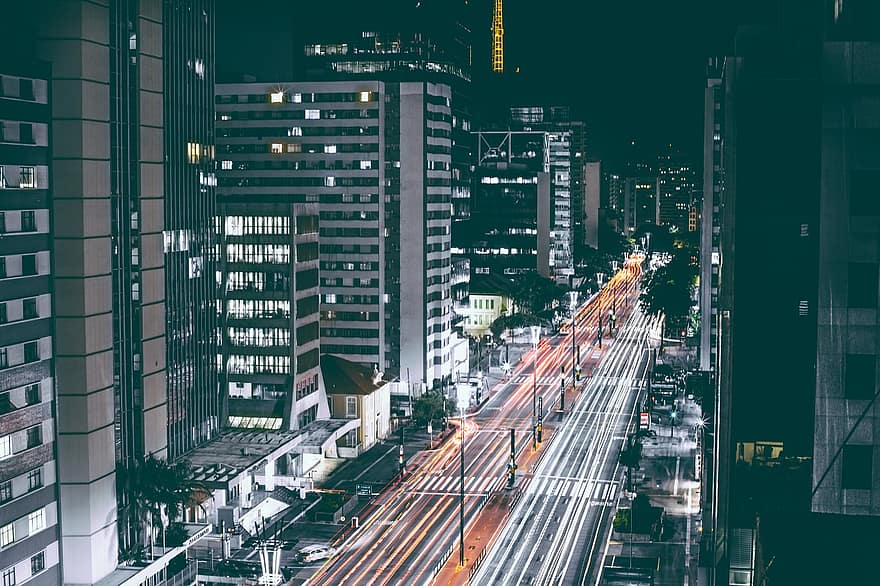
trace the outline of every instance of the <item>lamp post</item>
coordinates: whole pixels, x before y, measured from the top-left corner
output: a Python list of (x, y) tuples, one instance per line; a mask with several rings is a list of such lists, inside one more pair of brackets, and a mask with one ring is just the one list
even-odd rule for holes
[(460, 553), (459, 566), (464, 567), (465, 563), (464, 524), (464, 498), (465, 476), (465, 462), (464, 419), (465, 413), (470, 401), (470, 393), (469, 386), (459, 386), (456, 388), (457, 394), (457, 405), (460, 411), (461, 455), (460, 480)]
[[(572, 367), (571, 371), (572, 383), (572, 389), (576, 390), (577, 377), (576, 373), (578, 366), (578, 361), (576, 355), (576, 338), (577, 304), (578, 292), (575, 290), (568, 293), (569, 297), (570, 307), (572, 315)], [(563, 384), (560, 395), (560, 414), (564, 417), (565, 405), (565, 392)]]
[[(601, 350), (602, 346), (602, 325), (601, 302), (600, 305), (600, 311), (598, 317), (598, 328), (597, 332), (598, 338), (598, 346)], [(597, 273), (597, 282), (599, 293), (599, 297), (601, 300), (601, 295), (605, 274), (600, 272), (601, 273)]]
[(533, 450), (537, 450), (536, 420), (537, 412), (536, 396), (537, 384), (537, 347), (540, 337), (541, 327), (536, 325), (530, 326), (531, 340), (533, 347), (533, 390), (532, 397), (533, 401), (532, 426)]

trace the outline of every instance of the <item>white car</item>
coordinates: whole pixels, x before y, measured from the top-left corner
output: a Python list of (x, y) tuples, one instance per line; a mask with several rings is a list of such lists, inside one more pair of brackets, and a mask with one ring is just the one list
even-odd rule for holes
[(336, 553), (336, 549), (330, 546), (317, 544), (303, 548), (299, 551), (297, 556), (299, 560), (304, 563), (309, 563), (332, 557)]

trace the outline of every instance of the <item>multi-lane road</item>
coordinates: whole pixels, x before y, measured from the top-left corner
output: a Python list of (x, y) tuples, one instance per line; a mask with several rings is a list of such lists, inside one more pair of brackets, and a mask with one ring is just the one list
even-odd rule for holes
[[(597, 296), (579, 310), (575, 331), (583, 364), (600, 355), (594, 348), (600, 314), (605, 332), (602, 361), (584, 385), (575, 406), (567, 405), (566, 418), (550, 445), (544, 444), (539, 466), (516, 479), (522, 497), (475, 579), (482, 583), (526, 583), (533, 580), (559, 582), (582, 572), (581, 560), (592, 537), (583, 532), (596, 524), (599, 509), (583, 503), (610, 503), (618, 490), (614, 471), (619, 438), (632, 410), (634, 394), (626, 381), (637, 376), (637, 359), (646, 321), (635, 308), (640, 264), (633, 260), (617, 273)], [(379, 496), (369, 517), (339, 548), (338, 554), (310, 579), (308, 584), (430, 584), (450, 555), (458, 555), (461, 479), (460, 466), (461, 435), (437, 450), (423, 453), (402, 483)], [(465, 469), (464, 476), (464, 524), (472, 524), (491, 493), (505, 488), (510, 449), (510, 432), (513, 428), (519, 461), (532, 450), (533, 406), (538, 396), (542, 399), (545, 417), (559, 407), (559, 376), (561, 364), (571, 373), (571, 332), (555, 343), (544, 341), (528, 354), (500, 389), (494, 389), (480, 411), (464, 420)], [(607, 314), (613, 308), (617, 315), (618, 330), (609, 338)]]

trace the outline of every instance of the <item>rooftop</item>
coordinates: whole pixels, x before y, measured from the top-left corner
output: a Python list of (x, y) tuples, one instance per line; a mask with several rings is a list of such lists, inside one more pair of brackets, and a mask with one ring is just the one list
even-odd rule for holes
[(321, 356), (321, 369), (323, 376), (327, 395), (351, 394), (369, 395), (386, 384), (380, 377), (374, 370), (333, 355), (326, 354)]

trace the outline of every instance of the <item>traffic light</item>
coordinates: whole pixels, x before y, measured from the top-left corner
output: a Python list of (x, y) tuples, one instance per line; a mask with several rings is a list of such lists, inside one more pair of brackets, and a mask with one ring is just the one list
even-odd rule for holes
[(508, 484), (508, 488), (512, 488), (514, 484), (515, 480), (515, 476), (516, 466), (515, 461), (511, 458), (508, 464), (507, 469), (508, 478), (507, 479)]

